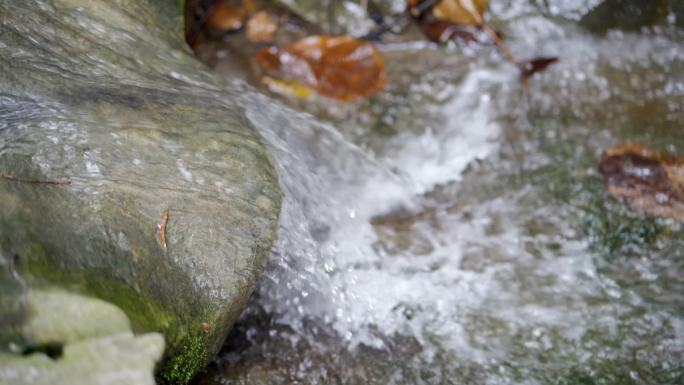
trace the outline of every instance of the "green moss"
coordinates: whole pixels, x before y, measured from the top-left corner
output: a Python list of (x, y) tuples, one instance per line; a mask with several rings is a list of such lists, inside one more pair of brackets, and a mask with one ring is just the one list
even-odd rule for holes
[(632, 210), (623, 203), (609, 196), (604, 190), (602, 183), (598, 177), (585, 178), (581, 183), (580, 204), (579, 216), (581, 228), (585, 234), (590, 240), (592, 249), (601, 254), (607, 259), (612, 259), (618, 256), (626, 256), (639, 253), (641, 249), (652, 246), (665, 229), (657, 217), (645, 215)]
[(169, 341), (173, 341), (178, 339), (180, 332), (177, 320), (172, 314), (164, 310), (151, 299), (128, 285), (103, 274), (96, 274), (91, 272), (65, 271), (58, 268), (49, 263), (41, 246), (34, 244), (19, 267), (20, 274), (27, 279), (31, 287), (39, 287), (45, 285), (57, 285), (82, 294), (96, 297), (115, 305), (124, 311), (131, 321), (133, 330), (138, 333), (155, 331), (163, 333)]
[(159, 377), (159, 381), (164, 384), (183, 385), (189, 382), (193, 376), (203, 369), (206, 364), (208, 357), (208, 353), (205, 341), (201, 336), (196, 335), (189, 338), (179, 354), (167, 361), (166, 365), (161, 369)]
[(668, 385), (680, 384), (684, 374), (683, 369), (672, 363), (656, 363), (650, 365), (625, 357), (601, 361), (592, 361), (579, 366), (574, 366), (557, 370), (534, 371), (541, 379), (541, 384), (546, 385), (597, 385), (630, 384), (640, 383), (634, 378), (648, 378), (654, 380), (650, 383)]
[(105, 275), (75, 271), (64, 271), (51, 264), (47, 258), (45, 250), (38, 244), (33, 244), (22, 257), (17, 267), (21, 276), (25, 278), (31, 287), (42, 287), (55, 285), (90, 296), (96, 297), (111, 303), (122, 309), (130, 319), (134, 331), (138, 333), (156, 331), (163, 333), (167, 339), (169, 351), (166, 352), (170, 358), (159, 373), (159, 381), (169, 384), (185, 384), (198, 372), (204, 368), (209, 357), (207, 345), (201, 336), (188, 336), (187, 330), (180, 325), (178, 319), (172, 314), (164, 310), (151, 299), (128, 285)]
[[(163, 383), (176, 385), (185, 384), (198, 372), (204, 368), (209, 357), (206, 343), (201, 336), (194, 336), (188, 337), (187, 332), (173, 315), (163, 310), (149, 298), (138, 292), (131, 287), (109, 277), (91, 273), (87, 274), (73, 271), (67, 272), (56, 268), (47, 262), (43, 249), (37, 244), (32, 247), (24, 266), (21, 266), (21, 274), (28, 279), (32, 287), (56, 284), (81, 293), (99, 298), (114, 304), (123, 310), (130, 319), (134, 331), (138, 333), (156, 331), (163, 333), (167, 340), (169, 350), (167, 354), (171, 357), (159, 372), (159, 380)], [(174, 345), (183, 347), (179, 349), (172, 349)]]

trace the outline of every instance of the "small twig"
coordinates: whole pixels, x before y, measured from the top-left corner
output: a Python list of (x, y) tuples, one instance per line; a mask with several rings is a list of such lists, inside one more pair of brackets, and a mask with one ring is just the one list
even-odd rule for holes
[(68, 180), (43, 180), (26, 178), (9, 175), (4, 173), (0, 173), (0, 178), (8, 180), (15, 181), (23, 183), (36, 184), (61, 185), (68, 185), (72, 182)]
[(496, 45), (500, 48), (506, 58), (510, 61), (517, 66), (519, 66), (519, 63), (516, 57), (511, 50), (503, 41), (498, 35), (497, 32), (492, 29), (487, 23), (483, 22), (481, 28), (487, 32), (491, 37), (494, 41)]
[(160, 221), (158, 225), (158, 240), (161, 247), (165, 254), (167, 250), (166, 237), (166, 228), (168, 223), (169, 217), (169, 210), (168, 208), (163, 211)]

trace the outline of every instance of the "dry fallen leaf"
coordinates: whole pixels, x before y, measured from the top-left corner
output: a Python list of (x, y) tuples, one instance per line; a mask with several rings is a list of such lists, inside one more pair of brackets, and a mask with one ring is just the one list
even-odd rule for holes
[(419, 24), (422, 32), (431, 41), (439, 43), (443, 43), (456, 38), (469, 42), (478, 42), (478, 29), (474, 27), (443, 20), (436, 20), (429, 22), (423, 22)]
[(436, 20), (448, 21), (457, 24), (473, 26), (481, 26), (484, 22), (483, 15), (488, 5), (488, 0), (441, 0), (437, 1), (429, 0), (409, 0), (408, 6), (412, 15), (417, 16), (421, 16), (426, 12), (425, 9), (429, 10)]
[(684, 159), (671, 157), (636, 143), (627, 143), (609, 149), (603, 152), (598, 168), (608, 192), (613, 196), (622, 200), (635, 209), (649, 214), (684, 222)]
[(261, 80), (268, 88), (268, 89), (275, 93), (291, 96), (300, 99), (308, 99), (311, 95), (315, 93), (314, 89), (302, 83), (295, 81), (279, 79), (265, 76)]
[(488, 5), (488, 0), (442, 0), (436, 4), (432, 10), (435, 17), (440, 20), (447, 20), (456, 23), (475, 26), (479, 26), (483, 24), (483, 15)]
[(265, 11), (260, 11), (252, 16), (246, 24), (246, 33), (247, 37), (250, 41), (259, 42), (271, 41), (275, 32), (278, 30), (278, 21), (269, 13)]
[(523, 62), (517, 63), (521, 73), (521, 78), (524, 83), (533, 75), (538, 72), (545, 70), (548, 66), (557, 62), (559, 58), (555, 57), (542, 57)]
[(484, 13), (488, 5), (488, 0), (408, 0), (408, 13), (416, 19), (423, 33), (429, 40), (440, 43), (456, 38), (467, 41), (474, 42), (482, 41), (478, 34), (479, 30), (485, 32), (499, 48), (505, 57), (519, 68), (523, 85), (527, 88), (528, 79), (534, 74), (543, 70), (559, 60), (555, 57), (547, 58), (538, 58), (528, 61), (520, 62), (512, 51), (493, 28), (487, 24), (484, 18)]
[(215, 33), (220, 33), (238, 30), (238, 29), (242, 28), (244, 19), (246, 15), (245, 9), (232, 6), (224, 2), (220, 2), (214, 9), (210, 11), (211, 13), (207, 21), (208, 27)]
[(315, 90), (322, 95), (345, 102), (350, 102), (373, 95), (382, 89), (387, 82), (384, 61), (377, 49), (369, 42), (344, 36), (311, 36), (284, 47), (267, 47), (260, 51), (256, 57), (258, 61), (272, 76), (285, 80), (298, 82)]

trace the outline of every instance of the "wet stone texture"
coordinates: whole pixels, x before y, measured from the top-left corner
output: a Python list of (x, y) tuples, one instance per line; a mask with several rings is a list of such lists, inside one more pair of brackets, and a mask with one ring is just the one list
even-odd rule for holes
[[(27, 384), (40, 385), (44, 384), (135, 385), (154, 384), (154, 370), (164, 351), (164, 338), (158, 332), (135, 336), (131, 333), (129, 320), (121, 310), (109, 303), (97, 299), (63, 291), (57, 288), (45, 290), (27, 290), (24, 297), (27, 310), (27, 319), (19, 327), (9, 329), (11, 337), (15, 339), (14, 344), (9, 344), (9, 351), (0, 352), (0, 384)], [(8, 337), (8, 329), (2, 328), (2, 337)]]
[[(277, 177), (264, 147), (237, 101), (242, 90), (207, 72), (191, 55), (183, 42), (180, 3), (173, 0), (63, 0), (1, 1), (0, 6), (0, 220), (0, 252), (13, 263), (3, 263), (3, 293), (2, 325), (19, 329), (27, 314), (20, 292), (50, 285), (100, 298), (119, 307), (128, 317), (135, 332), (157, 331), (163, 333), (168, 348), (159, 378), (178, 383), (185, 382), (217, 352), (247, 300), (273, 241), (281, 200)], [(3, 336), (2, 341), (16, 340), (15, 336)]]

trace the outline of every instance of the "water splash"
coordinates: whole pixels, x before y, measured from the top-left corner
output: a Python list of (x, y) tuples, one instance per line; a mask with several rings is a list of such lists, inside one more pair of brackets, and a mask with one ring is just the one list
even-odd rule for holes
[[(510, 45), (523, 56), (558, 55), (562, 61), (533, 82), (527, 97), (518, 85), (516, 70), (488, 48), (416, 47), (417, 53), (397, 52), (388, 65), (393, 87), (357, 115), (370, 114), (372, 118), (327, 121), (269, 102), (265, 96), (254, 96), (243, 104), (253, 125), (259, 129), (272, 150), (285, 195), (278, 242), (256, 297), (232, 340), (246, 339), (245, 347), (235, 341), (220, 360), (220, 373), (207, 376), (231, 383), (271, 382), (342, 383), (621, 383), (674, 383), (684, 372), (682, 233), (653, 240), (630, 238), (640, 230), (628, 227), (651, 223), (603, 196), (592, 169), (602, 148), (620, 140), (640, 140), (681, 152), (684, 147), (678, 127), (684, 113), (682, 32), (671, 28), (631, 34), (615, 32), (601, 38), (587, 34), (571, 22), (592, 7), (584, 2), (562, 2), (547, 10), (530, 2), (521, 7), (493, 6), (517, 37)], [(363, 120), (392, 125), (392, 134), (376, 134), (373, 125), (361, 126)], [(620, 247), (593, 247), (611, 237), (622, 237)], [(637, 129), (648, 114), (650, 132)]]

